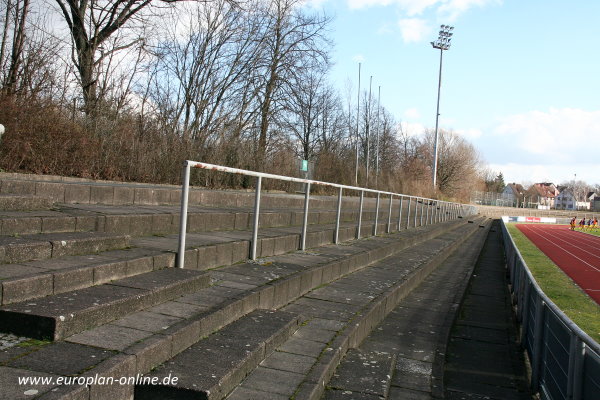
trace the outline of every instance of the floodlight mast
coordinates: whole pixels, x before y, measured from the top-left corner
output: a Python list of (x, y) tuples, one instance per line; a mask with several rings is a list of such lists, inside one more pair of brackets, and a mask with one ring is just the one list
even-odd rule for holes
[(434, 144), (433, 174), (432, 180), (434, 192), (437, 190), (437, 176), (438, 154), (438, 134), (439, 118), (440, 94), (441, 88), (442, 68), (443, 50), (449, 50), (451, 43), (451, 39), (454, 27), (447, 25), (441, 25), (438, 39), (430, 44), (435, 48), (440, 50), (439, 76), (438, 85), (437, 107), (436, 116), (435, 135)]

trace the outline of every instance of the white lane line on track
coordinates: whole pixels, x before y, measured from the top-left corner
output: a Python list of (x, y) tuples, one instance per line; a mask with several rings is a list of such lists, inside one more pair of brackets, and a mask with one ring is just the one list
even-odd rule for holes
[[(572, 231), (569, 229), (567, 229), (568, 234), (565, 236), (572, 237), (576, 237), (580, 238), (584, 242), (589, 243), (600, 246), (600, 236), (593, 235), (587, 232), (579, 231)], [(563, 228), (558, 226), (547, 226), (548, 230), (560, 230), (564, 234)]]
[[(541, 235), (538, 234), (541, 238), (548, 241), (553, 245), (559, 248), (565, 252), (571, 255), (585, 264), (589, 266), (598, 272), (600, 272), (600, 268), (598, 268), (590, 264), (586, 261), (578, 257), (574, 254), (558, 245), (551, 241)], [(535, 230), (531, 230), (529, 231), (533, 233), (531, 234), (536, 234)]]
[[(581, 250), (587, 253), (596, 258), (600, 259), (600, 254), (597, 254), (593, 253), (586, 249), (578, 246), (572, 242), (566, 240), (561, 237), (554, 235), (548, 233), (548, 236), (555, 238), (562, 242)], [(535, 229), (530, 231), (535, 232), (537, 233), (538, 232)], [(540, 236), (545, 237), (540, 232), (539, 234)], [(573, 236), (568, 236), (571, 237)]]

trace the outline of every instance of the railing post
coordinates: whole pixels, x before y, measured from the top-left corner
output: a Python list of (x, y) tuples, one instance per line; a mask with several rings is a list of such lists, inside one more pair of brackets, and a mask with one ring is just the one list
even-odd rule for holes
[(528, 329), (529, 319), (529, 313), (531, 289), (532, 285), (528, 278), (526, 281), (525, 291), (523, 301), (523, 303), (518, 305), (518, 308), (521, 309), (521, 329), (520, 342), (523, 347), (526, 338), (526, 334)]
[(262, 179), (262, 178), (260, 175), (257, 179), (256, 185), (255, 200), (253, 222), (253, 230), (251, 248), (251, 259), (256, 260), (257, 246), (259, 221), (260, 205)]
[(377, 195), (376, 204), (376, 209), (374, 225), (373, 232), (373, 236), (377, 236), (378, 221), (380, 201), (380, 194), (378, 191)]
[(309, 207), (310, 189), (311, 185), (309, 181), (306, 185), (305, 201), (304, 206), (304, 210), (303, 223), (301, 241), (301, 250), (305, 250), (306, 246), (306, 237), (308, 221), (308, 211)]
[(545, 303), (538, 293), (537, 301), (536, 314), (533, 338), (532, 371), (531, 383), (533, 391), (535, 392), (539, 391), (540, 378), (541, 374), (542, 362), (543, 338), (543, 332), (545, 312)]
[(573, 371), (573, 376), (579, 378), (574, 380), (573, 385), (573, 400), (579, 400), (582, 398), (583, 374), (584, 362), (586, 351), (587, 345), (578, 338), (578, 344), (575, 350), (576, 354)]
[(393, 198), (393, 194), (390, 195), (390, 199), (388, 213), (387, 233), (389, 234), (391, 231), (391, 222), (392, 208)]
[(420, 216), (420, 227), (423, 226), (423, 220), (424, 210), (425, 202), (423, 198), (421, 198)]
[(177, 268), (184, 268), (185, 248), (187, 225), (188, 201), (189, 193), (189, 189), (190, 167), (189, 162), (186, 160), (183, 167), (183, 177), (182, 192), (180, 216), (180, 227), (178, 248), (177, 263)]
[(412, 197), (410, 197), (408, 198), (407, 211), (407, 220), (406, 229), (409, 229), (410, 227), (410, 213), (411, 209)]
[(427, 201), (426, 210), (425, 225), (427, 225), (429, 224), (430, 212), (430, 201), (428, 198)]
[(403, 204), (403, 196), (400, 196), (399, 203), (399, 209), (398, 226), (398, 231), (402, 230), (401, 229), (401, 223)]
[(338, 198), (337, 208), (336, 221), (336, 225), (335, 230), (334, 243), (337, 244), (339, 243), (339, 235), (340, 219), (341, 215), (342, 197), (343, 188), (339, 187)]
[(581, 343), (582, 345), (581, 339), (572, 331), (570, 331), (569, 358), (568, 368), (567, 373), (567, 399), (575, 399), (574, 394), (576, 390), (576, 386), (580, 383), (581, 379), (581, 375), (577, 373), (578, 356), (581, 352), (582, 348)]
[(415, 197), (414, 221), (414, 226), (416, 229), (417, 225), (418, 207), (418, 199), (419, 198)]
[(356, 238), (360, 240), (361, 234), (362, 216), (364, 197), (364, 191), (361, 190), (360, 195), (358, 223)]

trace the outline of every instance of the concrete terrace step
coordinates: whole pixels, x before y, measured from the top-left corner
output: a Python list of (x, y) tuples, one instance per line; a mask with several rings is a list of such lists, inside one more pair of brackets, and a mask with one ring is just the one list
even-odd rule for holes
[[(0, 234), (5, 235), (68, 232), (81, 232), (92, 231), (128, 234), (135, 236), (159, 235), (179, 233), (180, 208), (176, 206), (117, 206), (95, 205), (71, 205), (59, 204), (51, 210), (39, 211), (0, 211)], [(253, 212), (251, 208), (231, 207), (207, 207), (191, 206), (188, 213), (188, 232), (205, 232), (231, 230), (248, 230), (252, 228)], [(265, 228), (273, 227), (300, 226), (303, 220), (303, 210), (299, 208), (276, 209), (274, 208), (266, 209), (262, 207), (258, 226)], [(336, 210), (320, 209), (322, 210), (310, 210), (308, 218), (308, 224), (335, 224)], [(353, 209), (342, 210), (340, 218), (341, 222), (358, 221), (358, 208)], [(374, 220), (374, 210), (363, 210), (364, 221)], [(398, 211), (396, 206), (392, 211), (392, 220), (397, 223)], [(380, 210), (380, 218), (387, 220), (387, 210)]]
[(7, 264), (54, 258), (70, 255), (87, 254), (128, 247), (130, 237), (127, 235), (120, 235), (91, 232), (84, 233), (60, 233), (14, 236), (0, 236), (0, 263)]
[(68, 256), (50, 259), (25, 262), (17, 264), (8, 264), (0, 265), (0, 304), (5, 305), (85, 288), (106, 283), (110, 281), (165, 268), (173, 267), (175, 263), (175, 254), (149, 249), (133, 249), (115, 250), (78, 256)]
[[(177, 355), (203, 338), (259, 308), (266, 309), (280, 308), (311, 290), (362, 269), (377, 261), (406, 249), (457, 229), (475, 226), (462, 221), (452, 221), (444, 223), (406, 230), (389, 235), (354, 241), (338, 245), (326, 245), (308, 252), (299, 252), (266, 258), (253, 263), (237, 264), (208, 271), (215, 285), (131, 314), (111, 322), (66, 338), (62, 343), (111, 351), (111, 355), (101, 362), (87, 368), (76, 376), (120, 377), (146, 373)], [(125, 399), (133, 396), (133, 385), (103, 385), (94, 383), (86, 386), (60, 386), (47, 393), (49, 399), (67, 399), (79, 395), (83, 397)], [(12, 347), (5, 355), (0, 352), (0, 367), (7, 369), (5, 376), (14, 377), (23, 373), (20, 366), (13, 364), (21, 353)], [(50, 345), (29, 351), (28, 358), (38, 360), (48, 357), (45, 349)], [(50, 373), (51, 364), (43, 367), (31, 367), (29, 373)], [(46, 387), (34, 387), (42, 393), (52, 388)], [(12, 390), (23, 389), (10, 381)]]
[(169, 268), (114, 281), (110, 283), (61, 294), (49, 296), (30, 302), (24, 302), (0, 307), (0, 331), (40, 339), (57, 340), (108, 322), (135, 311), (156, 305), (207, 286), (209, 282), (208, 274), (195, 271)]
[(325, 383), (326, 390), (321, 398), (327, 400), (342, 398), (363, 398), (408, 399), (443, 398), (443, 372), (447, 341), (475, 264), (491, 224), (489, 220), (484, 223), (486, 228), (481, 234), (472, 236), (451, 255), (417, 287), (396, 306), (368, 335), (358, 346), (349, 349), (347, 355), (343, 358), (329, 381)]
[[(131, 240), (132, 249), (80, 256), (55, 258), (11, 264), (0, 265), (0, 302), (4, 305), (84, 288), (104, 283), (110, 280), (118, 279), (166, 267), (174, 267), (178, 242), (178, 235), (138, 238)], [(201, 234), (188, 234), (187, 247), (185, 258), (185, 269), (202, 270), (241, 262), (248, 259), (251, 236), (250, 231), (221, 231)], [(262, 229), (258, 238), (257, 253), (260, 258), (295, 251), (299, 248), (300, 235), (297, 227)], [(309, 249), (331, 243), (334, 238), (334, 225), (311, 225), (308, 229), (306, 244)], [(341, 224), (339, 239), (344, 241), (354, 238), (356, 234), (356, 224)], [(30, 237), (102, 237), (107, 234), (92, 233), (32, 235)], [(363, 237), (371, 234), (374, 226), (366, 221), (361, 229)], [(379, 224), (380, 233), (386, 228), (384, 224)]]
[[(323, 392), (324, 386), (332, 375), (339, 362), (349, 348), (356, 347), (387, 314), (434, 270), (463, 242), (478, 231), (477, 225), (465, 224), (457, 229), (403, 251), (401, 257), (394, 255), (379, 261), (366, 268), (341, 278), (325, 286), (319, 287), (284, 307), (283, 311), (300, 312), (309, 319), (290, 340), (285, 343), (257, 369), (229, 396), (228, 400), (263, 398), (282, 399), (286, 398), (305, 399), (318, 399)], [(289, 360), (282, 364), (281, 359)]]
[[(33, 195), (49, 198), (55, 203), (80, 204), (135, 205), (152, 205), (181, 204), (181, 186), (92, 180), (79, 178), (9, 173), (0, 173), (0, 194)], [(235, 190), (212, 190), (190, 187), (190, 195), (189, 200), (191, 205), (198, 204), (217, 207), (222, 206), (245, 207), (252, 207), (254, 203), (254, 190), (249, 191)], [(262, 205), (266, 207), (290, 207), (303, 208), (304, 196), (300, 194), (270, 193), (265, 191), (262, 196)], [(336, 208), (337, 199), (329, 196), (311, 196), (311, 208)], [(358, 198), (345, 198), (343, 203), (358, 205)], [(366, 199), (365, 207), (374, 205), (375, 199)]]
[(239, 319), (181, 353), (147, 375), (160, 379), (168, 375), (179, 377), (177, 385), (137, 385), (135, 391), (135, 399), (147, 400), (221, 399), (242, 381), (244, 377), (296, 331), (302, 318), (296, 314), (278, 311), (257, 310)]
[[(371, 266), (341, 278), (336, 282), (307, 294), (282, 309), (295, 314), (308, 313), (310, 317), (333, 320), (343, 319), (348, 323), (352, 316), (361, 308), (356, 305), (370, 300), (368, 295), (356, 296), (356, 287), (346, 288), (346, 292), (354, 293), (355, 302), (345, 303), (337, 297), (328, 305), (330, 287), (341, 282), (353, 282), (360, 285), (364, 290), (365, 286), (375, 292), (384, 291), (393, 286), (393, 277), (399, 275), (403, 278), (403, 274), (399, 274), (396, 268), (390, 268), (386, 271), (372, 271), (375, 267)], [(234, 387), (230, 385), (221, 387), (217, 390), (208, 390), (208, 386), (217, 387), (213, 380), (209, 386), (202, 381), (206, 378), (199, 371), (190, 376), (185, 374), (191, 367), (187, 360), (198, 359), (199, 355), (195, 348), (205, 349), (207, 347), (215, 351), (214, 347), (201, 341), (196, 345), (185, 350), (156, 371), (156, 376), (161, 375), (186, 376), (185, 390), (178, 392), (174, 389), (156, 388), (156, 397), (147, 396), (154, 391), (151, 387), (144, 387), (142, 399), (159, 398), (163, 395), (167, 398), (194, 398), (221, 399)], [(449, 250), (459, 239), (475, 229), (471, 226), (464, 226), (445, 235), (451, 237), (444, 239), (440, 237), (406, 250), (410, 258), (418, 260), (412, 262), (410, 272), (420, 269), (429, 263), (445, 250)], [(285, 374), (278, 370), (264, 370), (260, 367), (248, 379), (251, 383), (242, 390), (257, 388), (259, 384), (252, 381), (259, 380), (263, 385), (267, 385), (278, 393), (289, 388), (291, 392), (285, 394), (291, 396), (298, 383), (297, 379), (300, 375), (291, 373)], [(292, 339), (289, 345), (299, 351), (305, 350), (304, 356), (317, 356), (311, 353), (318, 344), (304, 339), (313, 331), (313, 326), (300, 329), (305, 336)], [(429, 249), (428, 255), (422, 255), (430, 242), (435, 242), (435, 249)], [(241, 285), (260, 283), (255, 280), (248, 279), (237, 283)], [(232, 279), (231, 273), (224, 273), (223, 279)], [(236, 374), (235, 369), (229, 369), (225, 375)], [(385, 264), (389, 258), (374, 265)], [(354, 297), (351, 293), (345, 293), (346, 296)], [(173, 397), (168, 397), (167, 393), (172, 394)], [(271, 377), (265, 380), (265, 376)], [(212, 379), (218, 381), (217, 377)]]
[(36, 210), (47, 210), (52, 208), (53, 202), (47, 198), (29, 195), (20, 195), (0, 194), (0, 211)]

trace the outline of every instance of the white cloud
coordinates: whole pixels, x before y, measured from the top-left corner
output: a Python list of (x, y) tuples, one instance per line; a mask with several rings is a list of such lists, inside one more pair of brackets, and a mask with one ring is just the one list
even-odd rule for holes
[(536, 111), (514, 115), (504, 118), (494, 132), (498, 136), (502, 137), (504, 142), (525, 152), (537, 155), (542, 155), (551, 162), (577, 162), (583, 158), (588, 158), (590, 154), (596, 154), (600, 144), (600, 111), (587, 111), (569, 108), (559, 109), (553, 108), (546, 112)]
[(471, 140), (476, 139), (481, 137), (483, 133), (480, 129), (472, 128), (470, 129), (461, 129), (455, 130), (456, 133), (465, 138), (468, 140)]
[(425, 130), (425, 128), (423, 124), (403, 121), (400, 124), (401, 129), (404, 134), (410, 137), (422, 135)]
[(422, 116), (417, 108), (410, 108), (404, 111), (404, 115), (405, 119), (415, 120), (420, 118)]
[[(485, 139), (494, 161), (490, 168), (503, 172), (507, 181), (527, 181), (534, 182), (547, 181), (558, 183), (572, 179), (576, 173), (578, 179), (584, 180), (591, 184), (600, 183), (600, 160), (597, 155), (600, 144), (600, 111), (590, 111), (568, 108), (558, 109), (552, 108), (547, 111), (536, 111), (504, 117)], [(484, 137), (478, 139), (479, 143), (484, 144)]]
[(402, 37), (404, 42), (408, 43), (415, 42), (419, 42), (430, 35), (431, 29), (429, 28), (426, 20), (418, 18), (406, 18), (398, 20), (398, 25), (400, 28)]
[(503, 0), (346, 0), (350, 9), (359, 9), (377, 6), (387, 6), (394, 5), (404, 14), (410, 17), (422, 15), (428, 9), (435, 9), (438, 14), (442, 17), (454, 20), (456, 17), (474, 7), (482, 7), (492, 3), (501, 4)]
[(358, 9), (376, 6), (383, 6), (396, 5), (401, 11), (409, 16), (421, 15), (426, 9), (435, 5), (438, 3), (442, 3), (448, 0), (347, 0), (348, 6), (352, 9)]
[(440, 16), (440, 18), (444, 19), (447, 23), (453, 22), (462, 14), (463, 14), (473, 7), (482, 7), (486, 6), (490, 4), (502, 4), (502, 0), (450, 0), (448, 1), (443, 1), (438, 8), (437, 11)]

